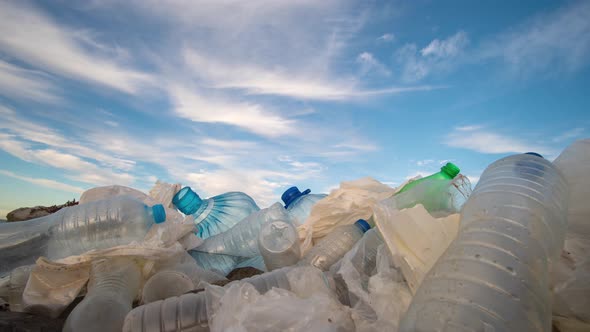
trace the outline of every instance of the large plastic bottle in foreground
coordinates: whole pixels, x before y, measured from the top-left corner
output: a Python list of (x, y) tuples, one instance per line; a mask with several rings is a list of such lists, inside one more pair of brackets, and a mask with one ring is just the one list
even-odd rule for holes
[(128, 196), (120, 196), (110, 199), (86, 203), (62, 209), (55, 213), (44, 217), (18, 222), (0, 224), (0, 276), (17, 267), (34, 263), (39, 256), (44, 256), (50, 259), (58, 259), (80, 254), (93, 249), (103, 249), (142, 240), (154, 224), (164, 222), (166, 217), (164, 208), (160, 204), (149, 207), (136, 199)]
[(227, 231), (217, 235), (207, 238), (204, 243), (194, 250), (212, 253), (219, 253), (243, 257), (254, 257), (260, 254), (257, 244), (258, 236), (261, 226), (265, 223), (279, 220), (288, 222), (292, 219), (280, 203), (276, 203), (270, 207), (255, 212)]
[(133, 301), (137, 294), (141, 281), (141, 271), (131, 258), (115, 258), (93, 262), (92, 269), (92, 278), (89, 283), (87, 293), (83, 300), (75, 307), (66, 320), (63, 331), (68, 332), (88, 331), (93, 332), (116, 332), (121, 331), (125, 317), (132, 308)]
[(288, 189), (282, 194), (281, 198), (290, 214), (295, 220), (299, 225), (304, 224), (311, 212), (312, 207), (320, 200), (327, 196), (326, 194), (310, 194), (311, 190), (309, 189), (302, 192), (295, 186)]
[[(135, 308), (126, 316), (123, 328), (123, 332), (171, 332), (175, 331), (180, 332), (194, 332), (209, 331), (208, 322), (205, 292), (201, 292), (196, 294), (191, 293), (154, 302)], [(252, 277), (233, 282), (225, 286), (237, 283), (250, 283), (262, 294), (275, 287), (290, 290), (290, 283), (287, 274), (289, 268), (284, 268)]]
[(553, 164), (535, 153), (510, 156), (496, 161), (485, 170), (472, 195), (463, 207), (461, 225), (458, 236), (425, 277), (400, 325), (400, 331), (551, 331), (551, 302), (548, 275), (548, 266), (551, 260), (557, 258), (562, 248), (566, 229), (567, 197), (567, 185), (563, 177)]
[(229, 229), (248, 216), (252, 213), (260, 209), (252, 198), (244, 193), (240, 192), (229, 192), (206, 199), (202, 199), (189, 187), (183, 187), (173, 198), (172, 202), (183, 214), (194, 216), (194, 221), (198, 228), (197, 235), (202, 238), (207, 238), (225, 231)]
[(300, 261), (298, 265), (311, 265), (316, 267), (323, 271), (327, 271), (335, 263), (345, 255), (363, 236), (363, 234), (371, 228), (368, 222), (360, 218), (355, 224), (339, 226), (335, 228), (325, 237), (320, 240)]

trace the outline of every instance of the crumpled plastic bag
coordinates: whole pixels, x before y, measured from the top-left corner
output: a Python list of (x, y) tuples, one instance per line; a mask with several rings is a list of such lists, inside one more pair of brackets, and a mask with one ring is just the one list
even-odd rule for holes
[[(336, 282), (344, 283), (348, 292), (347, 302), (352, 307), (352, 317), (355, 323), (356, 331), (397, 331), (399, 321), (411, 302), (412, 295), (399, 270), (393, 266), (393, 262), (388, 250), (376, 229), (370, 229), (363, 237), (340, 261), (331, 267), (330, 272)], [(343, 297), (339, 294), (342, 302)]]
[(412, 208), (400, 210), (395, 209), (386, 199), (375, 207), (374, 220), (392, 256), (395, 265), (401, 268), (402, 273), (410, 288), (414, 294), (426, 274), (455, 238), (459, 229), (460, 215), (454, 214), (441, 218), (434, 218), (419, 204)]
[(263, 294), (259, 293), (254, 286), (248, 283), (235, 283), (226, 288), (215, 286), (207, 286), (206, 290), (209, 327), (212, 332), (219, 331), (355, 331), (355, 326), (350, 315), (350, 308), (340, 304), (323, 279), (320, 271), (311, 267), (294, 268), (288, 272), (288, 278), (292, 290), (274, 288)]
[(553, 314), (567, 318), (575, 318), (590, 323), (590, 277), (590, 205), (587, 200), (590, 195), (590, 138), (574, 142), (563, 151), (554, 162), (556, 166), (562, 173), (568, 183), (569, 194), (568, 211), (568, 227), (563, 251), (558, 261), (552, 263)]
[(391, 197), (396, 193), (396, 189), (390, 187), (370, 177), (367, 177), (356, 180), (347, 182), (342, 182), (339, 189), (332, 190), (330, 194), (315, 204), (308, 219), (302, 225), (298, 226), (299, 237), (302, 242), (301, 249), (302, 255), (312, 247), (312, 237), (315, 242), (315, 240), (325, 236), (336, 227), (342, 225), (351, 224), (359, 219), (363, 219), (367, 220), (372, 217), (374, 206), (381, 200)]

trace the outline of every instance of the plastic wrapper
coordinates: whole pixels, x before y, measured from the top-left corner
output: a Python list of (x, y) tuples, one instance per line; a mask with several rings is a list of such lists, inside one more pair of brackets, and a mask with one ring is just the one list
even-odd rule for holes
[(262, 295), (250, 283), (237, 283), (225, 288), (214, 286), (207, 286), (207, 306), (210, 313), (209, 323), (211, 332), (218, 331), (355, 331), (355, 326), (350, 314), (350, 309), (339, 302), (329, 288), (323, 275), (319, 270), (309, 267), (295, 268), (287, 273), (291, 290), (274, 288)]

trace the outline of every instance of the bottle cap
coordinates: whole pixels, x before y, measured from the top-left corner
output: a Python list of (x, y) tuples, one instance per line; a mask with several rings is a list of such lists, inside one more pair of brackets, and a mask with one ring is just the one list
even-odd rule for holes
[(308, 189), (302, 192), (295, 186), (293, 186), (285, 191), (282, 195), (281, 198), (285, 205), (285, 208), (288, 208), (290, 204), (294, 202), (297, 198), (301, 197), (301, 196), (309, 194), (312, 190)]
[(364, 219), (360, 219), (355, 222), (355, 225), (360, 228), (363, 232), (364, 233), (371, 229), (371, 227), (369, 223), (365, 220)]
[(164, 222), (166, 219), (166, 213), (163, 205), (161, 204), (157, 204), (153, 206), (152, 205), (152, 210), (154, 218), (155, 223), (159, 224), (160, 223)]
[(177, 193), (173, 196), (172, 202), (181, 212), (187, 215), (196, 212), (200, 205), (201, 199), (189, 186), (183, 188)]
[(524, 154), (536, 156), (541, 158), (545, 158), (540, 154), (535, 152), (528, 152)]
[(441, 166), (441, 171), (445, 173), (451, 177), (451, 178), (455, 178), (460, 172), (460, 171), (459, 167), (454, 164), (449, 162), (450, 163), (448, 163), (442, 167)]

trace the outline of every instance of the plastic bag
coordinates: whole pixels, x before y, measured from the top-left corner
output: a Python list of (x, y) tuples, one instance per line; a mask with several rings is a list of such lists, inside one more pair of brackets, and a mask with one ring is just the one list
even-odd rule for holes
[(153, 187), (149, 190), (149, 196), (155, 201), (163, 205), (167, 208), (175, 209), (172, 203), (173, 196), (181, 189), (181, 183), (171, 184), (158, 180)]
[[(347, 301), (352, 308), (352, 317), (355, 323), (356, 331), (397, 331), (399, 321), (409, 305), (412, 295), (399, 270), (395, 268), (387, 248), (376, 229), (372, 229), (336, 264), (329, 270), (334, 276), (335, 281), (345, 283), (345, 288), (348, 292)], [(341, 302), (343, 297), (340, 293)]]
[(87, 190), (83, 192), (79, 200), (79, 204), (84, 204), (90, 202), (102, 200), (118, 196), (124, 195), (128, 195), (138, 199), (147, 205), (151, 205), (158, 204), (158, 202), (154, 200), (149, 196), (139, 190), (123, 186), (117, 185), (112, 185), (110, 186), (105, 186), (92, 188)]
[(392, 256), (395, 265), (400, 267), (405, 279), (414, 294), (423, 278), (457, 235), (460, 219), (460, 214), (453, 214), (443, 218), (433, 218), (421, 204), (409, 209), (397, 210), (386, 200), (377, 205), (375, 209), (375, 222)]
[(396, 193), (396, 189), (383, 184), (376, 180), (369, 177), (365, 177), (360, 179), (348, 182), (342, 182), (339, 189), (334, 190), (326, 197), (313, 206), (310, 216), (304, 224), (298, 227), (299, 236), (302, 243), (301, 250), (303, 255), (311, 247), (312, 241), (325, 236), (334, 228), (340, 225), (352, 224), (359, 219), (363, 219), (368, 220), (373, 214), (373, 208), (381, 200), (391, 197)]
[(288, 274), (291, 291), (275, 288), (261, 295), (250, 283), (236, 283), (226, 288), (211, 286), (206, 287), (208, 312), (212, 311), (209, 319), (211, 331), (354, 331), (355, 327), (350, 314), (350, 309), (338, 302), (330, 290), (326, 285), (319, 270), (309, 267), (291, 269)]

